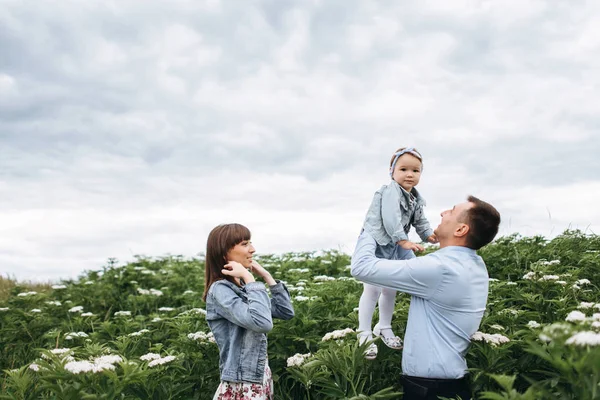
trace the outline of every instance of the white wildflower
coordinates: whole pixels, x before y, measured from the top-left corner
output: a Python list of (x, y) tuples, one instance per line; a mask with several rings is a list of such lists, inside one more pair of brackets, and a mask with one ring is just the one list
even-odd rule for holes
[(146, 289), (141, 288), (137, 288), (137, 292), (142, 295), (149, 295), (150, 293), (150, 291)]
[(64, 289), (65, 289), (68, 287), (64, 285), (54, 285), (50, 287), (55, 290)]
[(579, 309), (589, 309), (593, 307), (594, 305), (594, 303), (592, 302), (580, 302), (580, 304), (576, 307)]
[(576, 284), (580, 286), (589, 285), (592, 283), (587, 279), (583, 278), (585, 279), (580, 279), (576, 281)]
[(505, 285), (511, 285), (509, 286), (518, 285), (518, 283), (513, 281), (509, 281), (505, 283), (507, 284)]
[(46, 301), (45, 303), (49, 305), (57, 306), (61, 306), (63, 304), (59, 301)]
[(307, 358), (311, 357), (312, 355), (311, 353), (303, 354), (297, 353), (293, 356), (288, 358), (287, 361), (287, 367), (300, 367), (305, 362)]
[(69, 348), (56, 348), (58, 349), (54, 349), (50, 350), (51, 353), (57, 355), (69, 353), (72, 350)]
[(594, 321), (591, 325), (592, 327), (596, 329), (600, 329), (600, 321)]
[(313, 276), (313, 280), (317, 282), (333, 281), (337, 279), (336, 278), (329, 276), (323, 275), (319, 275), (314, 277)]
[(191, 290), (187, 290), (183, 292), (183, 295), (187, 295), (194, 294), (195, 292)]
[(574, 289), (580, 289), (580, 286), (576, 285), (578, 284), (573, 284), (571, 287)]
[(33, 309), (31, 309), (30, 312), (35, 313), (39, 313), (43, 312), (39, 309), (35, 308)]
[(150, 289), (150, 294), (154, 296), (158, 297), (163, 295), (163, 292), (160, 290), (154, 289)]
[(7, 311), (11, 308), (5, 307), (1, 307), (0, 310), (1, 313), (3, 311)]
[(565, 344), (569, 345), (584, 346), (596, 346), (600, 345), (600, 333), (597, 333), (589, 331), (583, 331), (575, 334), (568, 339)]
[(596, 303), (594, 306), (594, 308), (599, 309), (600, 311), (600, 303)]
[(547, 266), (552, 265), (556, 265), (560, 264), (560, 260), (554, 260), (550, 261), (543, 261), (542, 264)]
[(155, 272), (150, 270), (145, 270), (145, 269), (141, 271), (142, 274), (149, 275), (156, 275), (156, 273)]
[(90, 312), (85, 312), (87, 313), (82, 313), (81, 316), (84, 317), (90, 317), (94, 316), (94, 314)]
[(560, 285), (564, 286), (568, 283), (566, 281), (558, 280), (559, 281), (555, 281), (555, 283)]
[(498, 330), (505, 330), (505, 328), (503, 326), (496, 324), (492, 325), (491, 324), (490, 328)]
[(215, 341), (214, 336), (212, 332), (206, 333), (199, 331), (200, 332), (191, 333), (187, 335), (190, 340), (198, 340), (196, 341), (215, 343)]
[(552, 338), (547, 335), (543, 333), (542, 332), (539, 336), (539, 339), (544, 342), (548, 342), (552, 341)]
[(142, 330), (135, 332), (129, 334), (128, 336), (130, 337), (134, 337), (141, 336), (146, 333), (147, 333), (151, 332), (147, 329), (142, 329)]
[(106, 355), (98, 357), (94, 360), (95, 363), (100, 364), (113, 364), (123, 362), (123, 360), (121, 356), (115, 355)]
[(288, 273), (308, 273), (310, 270), (307, 268), (293, 268), (288, 270)]
[(557, 275), (544, 275), (538, 280), (543, 281), (559, 280), (559, 276)]
[(310, 300), (309, 299), (309, 297), (298, 295), (299, 296), (295, 296), (294, 299), (295, 300), (301, 302)]
[(163, 365), (167, 363), (171, 362), (177, 358), (174, 356), (167, 356), (165, 357), (156, 359), (152, 361), (148, 364), (149, 367), (153, 367), (159, 365)]
[(566, 321), (571, 322), (580, 322), (585, 321), (586, 317), (585, 314), (579, 311), (571, 311), (567, 316), (565, 319)]
[(498, 282), (499, 280), (500, 279), (492, 278), (487, 279), (490, 281), (488, 282)]
[(134, 280), (130, 281), (130, 284), (138, 284), (138, 281)]
[(131, 316), (131, 311), (118, 311), (114, 313), (114, 316)]
[(522, 277), (522, 279), (531, 280), (535, 277), (535, 272), (533, 271), (531, 271), (527, 273)]
[(328, 341), (333, 339), (333, 340), (342, 338), (351, 333), (355, 332), (354, 330), (350, 328), (345, 328), (347, 329), (339, 330), (335, 330), (326, 334), (325, 335), (322, 339), (322, 341)]
[(25, 297), (32, 296), (37, 294), (37, 292), (33, 291), (29, 291), (31, 292), (23, 292), (16, 295), (19, 297)]
[(32, 371), (38, 372), (40, 370), (40, 366), (39, 365), (35, 363), (32, 363), (29, 365), (29, 369), (34, 370)]
[(321, 260), (321, 263), (324, 264), (332, 264), (332, 261), (330, 260)]
[(304, 287), (306, 286), (306, 282), (302, 281), (300, 281), (295, 285), (299, 287)]
[(87, 281), (83, 283), (86, 285), (92, 285), (95, 283), (92, 281)]
[(162, 357), (158, 354), (154, 353), (148, 353), (144, 355), (139, 358), (144, 361), (149, 361), (159, 359)]
[(158, 317), (156, 317), (150, 322), (158, 322), (162, 321), (162, 318)]
[(83, 311), (83, 306), (77, 306), (70, 308), (68, 311), (72, 313), (81, 312)]
[(532, 321), (534, 320), (528, 322), (527, 326), (532, 329), (537, 328), (538, 328), (542, 325), (536, 321)]
[(174, 310), (174, 308), (170, 307), (160, 307), (158, 310), (158, 311), (163, 312), (169, 312)]
[(475, 341), (483, 341), (495, 347), (501, 344), (510, 342), (509, 338), (503, 335), (499, 334), (488, 334), (481, 332), (477, 331), (472, 335), (471, 339)]

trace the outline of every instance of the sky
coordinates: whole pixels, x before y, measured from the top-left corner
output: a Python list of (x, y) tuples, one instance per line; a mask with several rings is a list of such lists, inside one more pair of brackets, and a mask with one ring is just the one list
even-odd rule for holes
[(600, 2), (576, 0), (568, 2), (527, 0), (380, 1), (366, 2), (356, 0), (284, 2), (275, 0), (254, 1), (178, 0), (155, 2), (126, 0), (46, 1), (0, 0), (0, 274), (20, 280), (42, 281), (77, 278), (84, 271), (99, 269), (112, 257), (124, 263), (139, 255), (158, 257), (170, 254), (192, 257), (205, 250), (208, 232), (219, 223), (238, 222), (250, 227), (258, 254), (335, 249), (351, 254), (374, 192), (389, 181), (389, 158), (398, 147), (414, 146), (423, 154), (423, 174), (418, 189), (427, 202), (425, 212), (433, 228), (440, 222), (440, 212), (464, 200), (469, 193), (494, 204), (503, 217), (499, 235), (541, 235), (551, 238), (570, 228), (600, 234), (600, 17)]

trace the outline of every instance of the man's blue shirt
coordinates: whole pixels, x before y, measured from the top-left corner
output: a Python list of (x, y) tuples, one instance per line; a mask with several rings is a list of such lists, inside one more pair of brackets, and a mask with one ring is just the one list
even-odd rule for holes
[(412, 295), (404, 341), (402, 368), (405, 375), (429, 378), (457, 379), (463, 376), (467, 369), (465, 357), (470, 342), (470, 338), (478, 329), (486, 307), (489, 279), (486, 267), (481, 257), (473, 250), (465, 247), (449, 246), (428, 255), (407, 260), (388, 260), (376, 258), (375, 253), (376, 242), (371, 235), (363, 231), (360, 236), (352, 258), (351, 269), (352, 275), (364, 282), (405, 292)]

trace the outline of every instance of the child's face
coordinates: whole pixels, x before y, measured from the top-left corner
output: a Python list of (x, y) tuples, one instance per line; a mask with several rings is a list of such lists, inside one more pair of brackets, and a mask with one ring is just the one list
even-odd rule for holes
[(422, 165), (420, 160), (411, 154), (406, 153), (400, 156), (396, 162), (392, 176), (392, 179), (398, 183), (404, 189), (409, 192), (420, 182), (421, 170)]

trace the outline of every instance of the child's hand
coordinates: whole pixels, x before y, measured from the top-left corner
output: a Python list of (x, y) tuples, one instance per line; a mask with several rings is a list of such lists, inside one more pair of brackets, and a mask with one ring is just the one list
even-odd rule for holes
[(419, 252), (424, 251), (424, 247), (422, 245), (406, 240), (402, 240), (397, 242), (397, 244), (401, 246), (404, 249), (408, 250), (412, 250), (416, 252)]
[(433, 234), (427, 238), (427, 241), (430, 243), (434, 243), (432, 244), (438, 243), (437, 235)]

